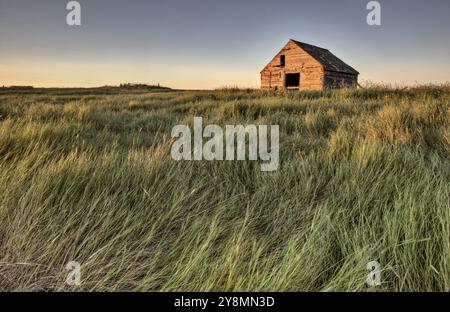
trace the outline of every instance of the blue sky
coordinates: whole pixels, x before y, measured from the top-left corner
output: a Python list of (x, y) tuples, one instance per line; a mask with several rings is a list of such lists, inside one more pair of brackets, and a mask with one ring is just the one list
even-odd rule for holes
[(330, 50), (361, 73), (360, 79), (393, 83), (438, 82), (450, 81), (450, 0), (380, 0), (382, 26), (369, 26), (366, 22), (368, 0), (281, 0), (277, 1), (255, 0), (148, 0), (80, 0), (82, 25), (70, 27), (66, 23), (66, 0), (0, 0), (0, 85), (70, 86), (95, 86), (128, 82), (158, 83), (177, 88), (213, 88), (225, 86), (258, 87), (260, 70), (290, 38), (324, 47)]

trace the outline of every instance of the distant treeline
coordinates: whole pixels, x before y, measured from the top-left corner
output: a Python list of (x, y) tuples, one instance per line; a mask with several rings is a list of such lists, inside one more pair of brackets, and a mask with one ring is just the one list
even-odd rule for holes
[[(159, 83), (155, 85), (151, 85), (138, 83), (123, 83), (118, 86), (119, 88), (134, 89), (170, 89), (169, 87), (165, 87), (160, 85)], [(25, 90), (30, 90), (35, 88), (32, 86), (4, 86), (4, 85), (0, 88), (4, 89)], [(101, 87), (97, 87), (100, 88), (117, 88), (117, 86), (103, 86)], [(74, 88), (66, 88), (69, 89), (76, 89)], [(87, 88), (90, 89), (96, 89), (94, 88)], [(51, 89), (55, 89), (53, 88), (48, 88)]]
[(6, 89), (23, 90), (30, 90), (35, 88), (32, 86), (2, 86), (2, 89)]
[(111, 94), (134, 93), (159, 92), (167, 92), (172, 90), (171, 88), (162, 86), (158, 84), (156, 85), (125, 83), (117, 86), (105, 86), (85, 88), (81, 88), (73, 87), (69, 88), (65, 87), (59, 88), (45, 88), (29, 86), (0, 86), (0, 93), (5, 94), (59, 94), (70, 95), (68, 94), (76, 95), (99, 94)]
[(155, 85), (151, 85), (138, 83), (124, 83), (119, 85), (120, 88), (135, 89), (153, 89), (157, 88), (162, 89), (170, 89), (170, 88), (162, 86), (159, 83)]

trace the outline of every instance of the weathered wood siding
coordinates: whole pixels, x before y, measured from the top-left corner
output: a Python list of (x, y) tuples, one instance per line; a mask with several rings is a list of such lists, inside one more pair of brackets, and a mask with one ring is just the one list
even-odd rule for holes
[[(324, 70), (322, 65), (315, 59), (294, 43), (290, 41), (284, 47), (261, 72), (261, 89), (274, 89), (283, 90), (285, 87), (285, 73), (300, 73), (300, 90), (321, 90), (324, 86)], [(280, 55), (285, 55), (285, 68), (280, 67)]]
[(357, 87), (357, 75), (354, 75), (346, 73), (337, 72), (325, 71), (324, 87), (327, 88), (346, 88), (346, 87), (350, 88)]

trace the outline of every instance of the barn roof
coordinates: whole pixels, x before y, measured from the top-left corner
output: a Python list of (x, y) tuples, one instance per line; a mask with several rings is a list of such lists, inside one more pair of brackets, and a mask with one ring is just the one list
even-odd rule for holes
[(330, 71), (346, 73), (358, 75), (360, 73), (354, 69), (350, 66), (337, 57), (328, 50), (320, 47), (301, 42), (291, 39), (291, 41), (304, 50), (320, 63), (324, 68), (326, 70)]

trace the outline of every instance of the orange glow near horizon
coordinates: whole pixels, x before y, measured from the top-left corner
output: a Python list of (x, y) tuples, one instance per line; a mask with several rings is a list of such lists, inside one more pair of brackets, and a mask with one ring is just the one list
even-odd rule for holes
[[(100, 62), (96, 63), (84, 62), (75, 62), (67, 63), (55, 61), (38, 62), (27, 61), (29, 62), (16, 61), (0, 66), (0, 84), (7, 86), (16, 85), (22, 85), (38, 87), (98, 87), (108, 85), (114, 86), (123, 83), (135, 83), (158, 84), (177, 89), (211, 89), (234, 86), (245, 88), (258, 88), (260, 83), (259, 68), (234, 68), (230, 66), (214, 65), (200, 67), (195, 64), (177, 64), (170, 68), (163, 65), (139, 62), (139, 65), (129, 61), (121, 62)], [(447, 73), (439, 71), (429, 71), (427, 76), (418, 67), (398, 66), (396, 67), (382, 68), (370, 74), (365, 73), (358, 68), (361, 72), (359, 81), (370, 81), (404, 85), (435, 83), (445, 83), (449, 81)], [(422, 79), (407, 79), (410, 77), (419, 77)], [(388, 76), (389, 80), (384, 79)]]
[(167, 68), (163, 66), (151, 64), (141, 64), (137, 66), (128, 62), (120, 63), (109, 62), (93, 64), (73, 62), (75, 63), (27, 62), (16, 62), (0, 68), (1, 84), (6, 86), (17, 85), (24, 85), (38, 87), (97, 87), (107, 85), (118, 85), (122, 83), (135, 83), (158, 84), (172, 88), (185, 89), (211, 89), (229, 86), (256, 88), (259, 86), (259, 72), (254, 73), (237, 69), (220, 67), (199, 69), (193, 64), (178, 65), (174, 68)]

